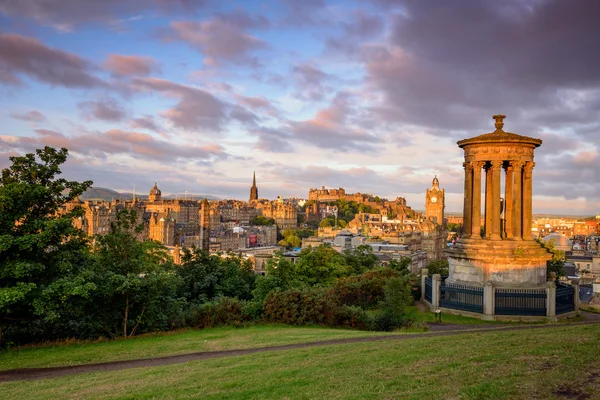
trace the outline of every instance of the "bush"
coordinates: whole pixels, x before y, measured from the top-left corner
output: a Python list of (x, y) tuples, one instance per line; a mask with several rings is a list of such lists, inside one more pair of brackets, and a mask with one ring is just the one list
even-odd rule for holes
[(214, 301), (192, 306), (185, 315), (185, 325), (200, 328), (207, 328), (225, 325), (236, 326), (242, 326), (249, 322), (253, 319), (247, 311), (248, 306), (248, 302), (233, 298), (223, 297)]
[(412, 297), (409, 282), (409, 277), (405, 276), (406, 277), (392, 278), (385, 287), (385, 298), (380, 304), (380, 312), (375, 319), (374, 324), (375, 330), (382, 331), (392, 331), (405, 325), (407, 321), (405, 315), (405, 308), (412, 303)]
[(334, 326), (338, 327), (362, 330), (374, 330), (374, 323), (373, 319), (365, 310), (360, 307), (343, 305), (337, 309), (334, 318)]
[(340, 306), (335, 299), (330, 295), (328, 290), (321, 288), (308, 288), (304, 289), (291, 289), (284, 291), (272, 291), (267, 297), (263, 305), (264, 317), (266, 321), (282, 323), (293, 325), (300, 325), (315, 324), (332, 326), (334, 322), (336, 313)]
[(348, 277), (339, 279), (335, 282), (332, 288), (332, 294), (338, 298), (340, 303), (349, 306), (357, 306), (368, 309), (376, 307), (384, 298), (384, 290), (386, 285), (390, 279), (399, 276), (398, 272), (388, 268), (368, 271), (361, 275)]

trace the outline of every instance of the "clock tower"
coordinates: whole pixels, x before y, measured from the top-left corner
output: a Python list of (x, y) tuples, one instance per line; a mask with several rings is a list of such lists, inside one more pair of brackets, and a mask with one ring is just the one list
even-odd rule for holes
[(444, 189), (439, 189), (439, 182), (436, 175), (432, 183), (432, 187), (426, 191), (426, 202), (425, 206), (426, 214), (426, 219), (430, 220), (437, 224), (444, 225), (445, 192)]

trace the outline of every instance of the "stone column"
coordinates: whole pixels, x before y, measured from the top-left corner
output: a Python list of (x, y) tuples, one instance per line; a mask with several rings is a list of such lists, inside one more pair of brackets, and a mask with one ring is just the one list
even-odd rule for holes
[(440, 300), (440, 294), (441, 275), (439, 274), (434, 274), (432, 277), (432, 304), (433, 310), (439, 308)]
[(493, 320), (494, 311), (494, 304), (495, 290), (491, 281), (487, 281), (484, 286), (483, 295), (483, 311), (484, 315), (483, 320)]
[(525, 163), (523, 175), (523, 214), (522, 218), (523, 222), (522, 229), (522, 236), (523, 240), (532, 240), (532, 234), (531, 230), (532, 226), (532, 171), (535, 164), (534, 162), (529, 161)]
[(485, 199), (485, 239), (491, 239), (493, 227), (492, 229), (493, 201), (493, 196), (492, 183), (493, 173), (491, 165), (486, 165), (485, 169), (486, 173)]
[(422, 270), (421, 268), (421, 301), (425, 301), (425, 294), (426, 290), (425, 285), (426, 278), (428, 277), (428, 270), (427, 268), (423, 268)]
[(465, 170), (465, 177), (464, 198), (463, 221), (463, 237), (468, 239), (471, 235), (472, 224), (471, 222), (473, 190), (473, 167), (472, 163), (466, 162), (462, 164)]
[(510, 162), (505, 168), (505, 208), (504, 212), (505, 220), (505, 230), (504, 234), (507, 239), (511, 239), (513, 236), (512, 228), (513, 210), (513, 174), (514, 168)]
[(473, 178), (472, 201), (471, 224), (472, 224), (471, 235), (472, 238), (481, 238), (481, 170), (484, 164), (484, 163), (479, 161), (472, 163), (473, 169)]
[(512, 220), (513, 236), (513, 240), (522, 240), (522, 170), (523, 163), (519, 161), (511, 161), (510, 164), (514, 169), (514, 187), (513, 185), (514, 193), (513, 198), (514, 202), (513, 207), (513, 216)]
[(492, 192), (491, 207), (492, 213), (491, 217), (492, 227), (491, 239), (497, 240), (501, 239), (500, 232), (500, 219), (501, 181), (501, 173), (502, 161), (491, 161), (492, 183)]
[(546, 297), (547, 316), (552, 320), (556, 320), (556, 284), (553, 282), (548, 282), (546, 290), (547, 299)]
[(574, 310), (576, 313), (576, 315), (580, 315), (580, 311), (579, 310), (580, 304), (579, 289), (580, 279), (576, 278), (574, 279), (573, 279), (571, 283), (574, 289)]

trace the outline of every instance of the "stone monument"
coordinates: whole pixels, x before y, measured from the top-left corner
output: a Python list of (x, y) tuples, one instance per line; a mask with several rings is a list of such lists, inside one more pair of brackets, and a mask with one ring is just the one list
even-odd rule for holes
[[(486, 283), (506, 287), (525, 287), (529, 288), (542, 287), (546, 282), (546, 261), (552, 258), (551, 254), (532, 238), (532, 178), (534, 150), (542, 144), (542, 140), (503, 131), (505, 115), (494, 115), (496, 131), (459, 141), (458, 146), (464, 150), (465, 161), (463, 165), (465, 172), (463, 226), (463, 236), (453, 247), (447, 250), (449, 261), (449, 276), (445, 282), (451, 283), (482, 286)], [(482, 205), (484, 209), (484, 223), (481, 227)], [(481, 197), (483, 188), (485, 196)]]

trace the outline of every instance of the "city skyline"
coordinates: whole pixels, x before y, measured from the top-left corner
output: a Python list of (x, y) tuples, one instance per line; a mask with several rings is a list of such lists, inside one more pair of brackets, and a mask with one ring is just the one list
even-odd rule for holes
[(436, 174), (445, 193), (448, 212), (462, 212), (463, 190), (462, 153), (455, 142), (493, 130), (492, 114), (506, 114), (505, 130), (544, 140), (535, 157), (533, 212), (590, 216), (600, 211), (599, 159), (600, 99), (600, 29), (594, 18), (600, 10), (595, 2), (511, 1), (500, 4), (492, 1), (430, 2), (373, 0), (349, 1), (267, 1), (221, 2), (206, 0), (168, 2), (128, 0), (99, 2), (83, 1), (10, 2), (0, 6), (0, 169), (9, 166), (8, 156), (30, 152), (45, 145), (69, 148), (70, 157), (62, 171), (70, 179), (95, 181), (93, 186), (146, 194), (157, 180), (164, 193), (204, 194), (247, 200), (254, 169), (261, 198), (307, 194), (309, 189), (323, 185), (395, 199), (399, 195), (416, 209), (424, 208), (426, 190)]

